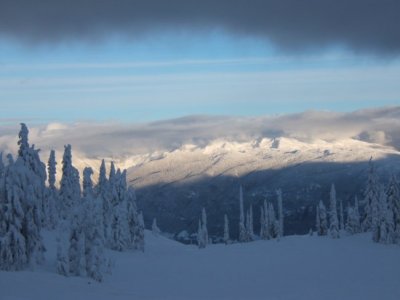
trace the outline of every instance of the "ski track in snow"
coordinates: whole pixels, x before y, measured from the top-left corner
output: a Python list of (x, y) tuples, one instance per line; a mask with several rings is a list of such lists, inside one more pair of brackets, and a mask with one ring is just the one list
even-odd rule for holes
[(340, 299), (376, 299), (395, 300), (400, 299), (400, 246), (373, 244), (369, 234), (345, 236), (335, 241), (329, 237), (305, 236), (289, 236), (280, 240), (260, 241), (245, 244), (221, 245), (213, 245), (201, 250), (194, 246), (186, 246), (160, 236), (153, 236), (151, 232), (146, 231), (146, 246), (145, 253), (131, 252), (120, 253), (112, 251), (107, 252), (115, 260), (115, 267), (112, 275), (108, 275), (103, 283), (94, 282), (86, 278), (66, 277), (55, 274), (55, 242), (53, 233), (45, 233), (47, 264), (35, 271), (11, 272), (0, 272), (0, 300), (32, 300), (55, 299), (65, 300), (146, 299), (240, 299), (246, 300), (257, 299), (285, 300)]

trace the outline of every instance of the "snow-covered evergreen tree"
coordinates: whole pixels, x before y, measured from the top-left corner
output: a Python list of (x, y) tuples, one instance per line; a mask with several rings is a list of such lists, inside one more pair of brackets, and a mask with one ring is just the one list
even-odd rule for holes
[(224, 231), (223, 240), (225, 244), (226, 245), (230, 243), (230, 239), (229, 226), (229, 221), (227, 216), (225, 213), (224, 218)]
[(56, 267), (57, 273), (64, 276), (68, 276), (70, 268), (69, 265), (69, 258), (68, 254), (69, 246), (69, 240), (70, 224), (68, 220), (61, 219), (57, 225), (57, 235), (56, 240), (57, 246)]
[(265, 199), (263, 205), (264, 223), (264, 227), (262, 231), (263, 232), (263, 236), (261, 236), (261, 238), (266, 240), (271, 239), (272, 235), (271, 236), (270, 218), (269, 205), (267, 201)]
[(243, 202), (243, 191), (242, 186), (240, 186), (239, 195), (240, 212), (239, 227), (239, 242), (246, 242), (247, 237), (245, 223), (244, 209)]
[(338, 238), (340, 237), (339, 230), (339, 223), (337, 215), (337, 207), (336, 192), (334, 184), (331, 185), (330, 197), (330, 201), (329, 220), (330, 225), (329, 228), (329, 232), (331, 237), (334, 238)]
[(340, 230), (344, 230), (345, 225), (344, 224), (344, 218), (343, 205), (342, 200), (340, 200), (339, 205), (339, 228)]
[(204, 240), (203, 227), (201, 221), (201, 219), (199, 219), (198, 225), (197, 236), (197, 240), (198, 248), (201, 249), (202, 249), (206, 247)]
[(400, 243), (400, 186), (399, 182), (396, 177), (392, 175), (388, 186), (387, 193), (388, 209), (392, 212), (393, 216), (394, 230), (394, 242), (396, 243)]
[(111, 224), (112, 218), (113, 208), (110, 202), (111, 194), (109, 182), (107, 178), (106, 171), (106, 166), (103, 158), (100, 168), (97, 186), (96, 187), (96, 195), (98, 199), (102, 204), (103, 224), (103, 234), (106, 245), (111, 238)]
[(72, 212), (75, 208), (79, 206), (81, 198), (81, 194), (79, 178), (79, 173), (77, 169), (72, 165), (72, 158), (71, 145), (66, 145), (64, 148), (64, 152), (62, 164), (62, 175), (60, 184), (59, 199), (59, 203), (60, 217), (65, 220), (69, 219)]
[(250, 207), (246, 215), (246, 241), (248, 242), (253, 240), (254, 238), (254, 234), (253, 217), (253, 212), (252, 205), (250, 205)]
[(273, 205), (274, 204), (270, 203), (268, 205), (268, 211), (269, 215), (268, 219), (269, 223), (268, 226), (269, 236), (272, 238), (277, 238), (279, 234), (279, 222), (276, 218), (275, 210)]
[(315, 224), (316, 232), (319, 233), (321, 225), (320, 216), (319, 205), (317, 205), (316, 208), (316, 222)]
[(318, 208), (320, 224), (320, 226), (317, 230), (318, 235), (321, 236), (327, 235), (328, 231), (328, 227), (327, 214), (326, 208), (322, 200), (319, 203)]
[[(368, 178), (365, 191), (364, 192), (364, 202), (363, 200), (364, 207), (364, 211), (362, 223), (362, 229), (364, 232), (369, 231), (373, 231), (376, 225), (377, 221), (373, 221), (373, 218), (377, 219), (379, 196), (380, 198), (380, 186), (375, 170), (373, 162), (371, 157), (369, 164), (369, 169)], [(372, 223), (375, 222), (375, 225)]]
[(145, 242), (145, 226), (143, 214), (141, 211), (138, 216), (139, 223), (138, 230), (138, 236), (136, 244), (137, 250), (144, 252)]
[(113, 216), (111, 226), (111, 236), (110, 245), (111, 249), (119, 251), (123, 251), (129, 248), (130, 243), (129, 240), (128, 216), (127, 214), (128, 208), (126, 199), (122, 201), (116, 205), (113, 209)]
[(203, 206), (202, 213), (202, 229), (203, 239), (206, 247), (208, 245), (209, 241), (208, 231), (207, 224), (207, 217), (205, 208)]
[(17, 169), (13, 162), (11, 154), (9, 156), (9, 165), (5, 168), (4, 175), (1, 179), (0, 188), (1, 193), (0, 196), (0, 270), (22, 270), (27, 266), (28, 262), (26, 242), (26, 238), (23, 233), (23, 225), (25, 217), (25, 213), (22, 206), (21, 197), (24, 194), (14, 182), (20, 180)]
[(284, 233), (284, 219), (283, 208), (282, 193), (281, 189), (278, 189), (277, 192), (278, 213), (279, 217), (279, 237), (283, 237)]
[(262, 205), (260, 208), (260, 237), (261, 239), (265, 239), (265, 220), (264, 209)]
[(345, 230), (350, 234), (355, 234), (360, 232), (361, 231), (360, 218), (358, 208), (358, 200), (356, 196), (355, 198), (355, 202), (354, 207), (349, 206), (347, 209), (347, 219), (345, 227)]
[(102, 203), (96, 200), (91, 177), (93, 173), (92, 168), (85, 168), (83, 172), (83, 202), (85, 214), (84, 215), (85, 253), (86, 270), (87, 276), (97, 281), (102, 281), (104, 272), (106, 271), (106, 260), (104, 256), (104, 241), (103, 232), (104, 228), (102, 220)]
[(86, 267), (85, 244), (84, 221), (83, 207), (81, 203), (77, 202), (75, 207), (70, 208), (70, 215), (69, 219), (70, 223), (69, 237), (68, 258), (69, 274), (76, 276), (86, 276)]
[(355, 227), (356, 233), (362, 232), (361, 231), (361, 224), (360, 220), (359, 203), (358, 198), (359, 197), (355, 196), (354, 209), (354, 213)]
[(56, 167), (57, 163), (55, 157), (55, 151), (51, 150), (48, 162), (47, 171), (48, 169), (48, 189), (47, 193), (46, 202), (47, 228), (52, 229), (56, 227), (58, 219), (59, 218), (58, 213), (59, 209), (58, 208), (59, 204), (58, 193), (56, 186)]
[[(395, 239), (395, 229), (393, 211), (389, 206), (387, 194), (385, 192), (383, 187), (381, 187), (379, 201), (379, 208), (377, 220), (375, 220), (375, 215), (372, 215), (373, 235), (373, 241), (387, 244), (388, 243), (393, 243)], [(371, 211), (374, 211), (373, 206)], [(377, 224), (374, 223), (377, 222)]]
[(158, 219), (154, 218), (152, 224), (152, 231), (153, 235), (158, 236), (160, 233), (161, 232), (157, 224), (157, 220)]

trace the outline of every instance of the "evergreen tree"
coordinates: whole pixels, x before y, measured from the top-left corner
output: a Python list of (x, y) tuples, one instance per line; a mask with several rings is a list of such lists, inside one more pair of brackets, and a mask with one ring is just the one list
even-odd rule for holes
[(321, 225), (320, 216), (319, 205), (317, 205), (316, 208), (316, 226), (315, 224), (317, 234), (321, 233), (320, 232)]
[(152, 227), (152, 231), (153, 235), (158, 236), (160, 233), (161, 232), (157, 225), (157, 220), (155, 217), (153, 220)]
[(242, 186), (240, 186), (239, 197), (240, 210), (239, 229), (239, 242), (246, 242), (247, 237), (245, 225), (244, 209), (243, 204), (243, 193)]
[(69, 265), (69, 259), (68, 255), (69, 245), (69, 230), (70, 232), (69, 220), (61, 219), (58, 225), (56, 241), (57, 242), (56, 267), (57, 273), (64, 276), (68, 276), (70, 268)]
[(112, 250), (122, 251), (126, 250), (129, 246), (129, 237), (128, 218), (127, 214), (128, 208), (126, 199), (115, 205), (113, 211), (113, 217), (111, 225), (111, 237), (110, 246)]
[(261, 206), (260, 209), (260, 237), (261, 239), (265, 239), (265, 219), (263, 206)]
[(144, 252), (145, 242), (145, 232), (144, 234), (145, 226), (144, 221), (143, 214), (141, 211), (138, 216), (139, 223), (138, 230), (138, 236), (137, 249), (143, 252)]
[(376, 218), (377, 210), (380, 194), (380, 185), (378, 181), (372, 159), (372, 157), (369, 162), (369, 169), (368, 178), (364, 195), (364, 215), (362, 223), (362, 229), (364, 232), (372, 230), (373, 231), (374, 229), (373, 218)]
[(339, 205), (339, 228), (340, 230), (344, 230), (344, 218), (343, 205), (342, 200), (340, 200)]
[(68, 256), (69, 274), (76, 276), (86, 276), (86, 265), (85, 246), (84, 221), (84, 217), (82, 213), (83, 206), (78, 202), (75, 207), (72, 207), (70, 211), (70, 220), (69, 241)]
[(201, 249), (205, 248), (206, 246), (204, 240), (203, 227), (201, 221), (201, 219), (199, 219), (197, 235), (197, 240), (198, 248)]
[(319, 202), (318, 212), (319, 210), (320, 227), (317, 231), (318, 235), (323, 236), (327, 235), (328, 231), (328, 225), (326, 208), (322, 201)]
[(229, 221), (227, 216), (225, 213), (224, 218), (224, 233), (223, 240), (225, 244), (226, 245), (230, 243), (229, 225)]
[(202, 213), (202, 230), (203, 238), (205, 246), (207, 246), (209, 242), (209, 239), (207, 225), (207, 217), (205, 208), (203, 206)]
[(268, 217), (269, 225), (268, 227), (269, 235), (272, 238), (277, 238), (279, 234), (279, 222), (276, 218), (275, 210), (273, 205), (274, 204), (270, 203), (268, 204), (269, 208), (268, 206), (269, 219)]
[(372, 237), (373, 241), (378, 242), (380, 241), (381, 231), (382, 212), (381, 209), (382, 209), (381, 202), (386, 202), (385, 196), (383, 192), (383, 188), (379, 183), (378, 185), (378, 196), (371, 199), (371, 201), (369, 205), (369, 212), (367, 217), (369, 218), (370, 229), (372, 232)]
[(282, 197), (282, 193), (281, 189), (278, 189), (277, 192), (278, 211), (279, 219), (279, 237), (283, 237), (284, 233), (284, 221), (283, 208)]
[(389, 183), (387, 193), (388, 209), (392, 212), (393, 216), (394, 230), (394, 242), (399, 243), (400, 243), (400, 185), (397, 179), (394, 175), (392, 175)]
[(355, 196), (354, 211), (354, 216), (355, 228), (355, 232), (357, 233), (361, 232), (361, 224), (360, 220), (359, 203), (358, 198), (359, 197)]
[(106, 245), (111, 239), (111, 223), (112, 219), (113, 207), (110, 201), (111, 195), (110, 185), (106, 175), (106, 166), (103, 158), (100, 168), (97, 186), (96, 187), (96, 194), (98, 199), (101, 203), (102, 207), (103, 227), (103, 234)]
[(329, 229), (330, 235), (333, 238), (338, 238), (340, 237), (339, 230), (339, 224), (337, 214), (337, 207), (336, 192), (334, 184), (332, 184), (330, 194), (330, 206), (329, 217), (330, 225)]
[(85, 209), (84, 229), (85, 239), (85, 251), (86, 271), (87, 275), (97, 281), (102, 281), (106, 266), (106, 260), (104, 257), (104, 246), (102, 214), (102, 207), (95, 197), (92, 180), (91, 179), (93, 172), (91, 168), (85, 168), (83, 172), (83, 201)]
[(388, 199), (383, 187), (381, 187), (380, 195), (379, 200), (379, 207), (377, 225), (375, 228), (375, 218), (373, 215), (373, 241), (387, 244), (385, 243), (393, 243), (395, 239), (395, 231), (393, 211), (389, 206)]
[(62, 175), (60, 185), (59, 198), (60, 208), (59, 206), (61, 218), (65, 220), (69, 219), (70, 215), (75, 207), (78, 207), (81, 197), (80, 185), (79, 178), (79, 173), (77, 169), (73, 167), (72, 163), (72, 159), (71, 146), (66, 144), (64, 151), (63, 159), (62, 164)]
[(264, 228), (263, 233), (264, 231), (264, 235), (263, 239), (269, 240), (270, 238), (271, 240), (270, 223), (270, 215), (268, 202), (265, 199), (264, 202)]
[(21, 197), (23, 194), (15, 182), (20, 180), (17, 170), (10, 154), (9, 157), (9, 165), (5, 168), (4, 175), (1, 179), (0, 192), (1, 190), (0, 199), (0, 270), (22, 270), (27, 266), (28, 262), (26, 243), (26, 238), (23, 233), (23, 225), (25, 217), (25, 213), (22, 206)]
[(49, 184), (47, 195), (47, 202), (46, 200), (47, 207), (46, 211), (47, 219), (47, 227), (50, 229), (54, 229), (56, 226), (58, 218), (58, 213), (59, 209), (58, 208), (59, 204), (58, 193), (57, 189), (55, 185), (56, 181), (56, 165), (57, 163), (55, 157), (55, 151), (51, 150), (48, 162), (48, 186)]
[(253, 211), (252, 206), (251, 204), (248, 212), (247, 221), (246, 231), (247, 229), (247, 239), (248, 241), (252, 241), (254, 238), (254, 232), (253, 215)]

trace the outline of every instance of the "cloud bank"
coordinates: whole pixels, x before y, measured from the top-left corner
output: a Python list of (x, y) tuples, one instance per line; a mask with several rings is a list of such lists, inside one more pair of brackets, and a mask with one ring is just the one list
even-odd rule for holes
[[(400, 106), (343, 113), (312, 111), (296, 114), (278, 116), (246, 117), (192, 116), (156, 122), (139, 124), (99, 123), (84, 123), (64, 124), (54, 123), (37, 126), (30, 126), (30, 142), (36, 144), (47, 155), (48, 151), (53, 148), (62, 153), (63, 145), (69, 143), (73, 145), (74, 152), (79, 156), (95, 160), (102, 158), (115, 159), (120, 161), (138, 154), (144, 154), (159, 151), (170, 151), (186, 144), (205, 146), (211, 141), (218, 139), (225, 139), (229, 141), (247, 141), (261, 138), (286, 137), (296, 138), (306, 142), (311, 142), (316, 139), (331, 140), (354, 138), (366, 141), (395, 147), (400, 150)], [(0, 149), (6, 152), (16, 152), (17, 147), (16, 143), (19, 124), (0, 126)]]
[(145, 1), (129, 0), (108, 1), (88, 0), (43, 0), (39, 1), (23, 0), (1, 0), (0, 5), (0, 35), (30, 42), (52, 42), (64, 40), (94, 40), (115, 34), (134, 38), (151, 33), (166, 30), (184, 31), (189, 30), (201, 31), (219, 28), (224, 29), (234, 34), (266, 38), (282, 48), (290, 51), (334, 45), (343, 45), (357, 51), (373, 52), (385, 55), (399, 54), (400, 48), (400, 2), (396, 0), (338, 0), (334, 1), (316, 0), (206, 0), (199, 1), (191, 0), (149, 0)]

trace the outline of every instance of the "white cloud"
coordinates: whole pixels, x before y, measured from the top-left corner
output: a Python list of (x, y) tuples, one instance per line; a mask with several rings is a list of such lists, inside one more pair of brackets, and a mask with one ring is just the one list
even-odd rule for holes
[[(221, 139), (245, 141), (262, 137), (271, 137), (284, 136), (297, 138), (304, 141), (311, 141), (315, 139), (331, 140), (349, 138), (355, 138), (375, 143), (391, 145), (400, 149), (400, 107), (391, 107), (369, 110), (364, 110), (348, 113), (310, 111), (302, 113), (278, 116), (248, 117), (190, 116), (182, 118), (148, 123), (125, 124), (112, 122), (104, 123), (89, 123), (85, 122), (69, 124), (54, 123), (30, 127), (30, 141), (47, 153), (52, 147), (61, 153), (65, 144), (71, 143), (77, 156), (93, 159), (99, 159), (104, 157), (110, 159), (127, 159), (135, 155), (162, 150), (170, 150), (185, 144), (206, 145), (210, 140)], [(0, 130), (0, 149), (15, 152), (19, 124), (12, 126), (3, 126)]]

